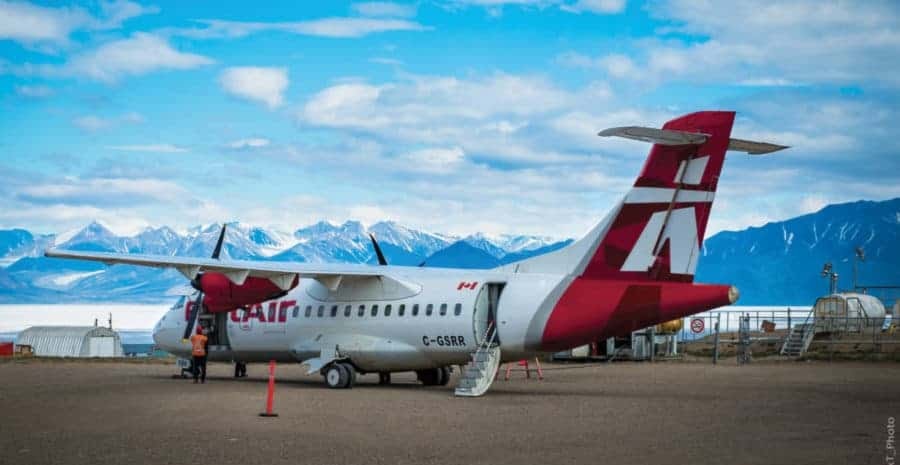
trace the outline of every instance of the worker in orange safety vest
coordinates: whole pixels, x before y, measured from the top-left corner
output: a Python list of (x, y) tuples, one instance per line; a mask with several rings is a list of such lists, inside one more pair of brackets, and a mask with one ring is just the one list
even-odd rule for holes
[(193, 379), (195, 384), (198, 383), (198, 377), (201, 383), (205, 383), (207, 359), (207, 345), (208, 339), (204, 332), (202, 327), (198, 325), (196, 332), (196, 334), (191, 336), (190, 340), (192, 348), (193, 372)]

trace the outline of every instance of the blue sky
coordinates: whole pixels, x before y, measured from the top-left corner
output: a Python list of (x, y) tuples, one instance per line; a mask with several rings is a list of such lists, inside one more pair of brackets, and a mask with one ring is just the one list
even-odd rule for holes
[(900, 80), (900, 6), (895, 2), (748, 2), (584, 0), (412, 2), (408, 3), (259, 2), (176, 2), (0, 3), (0, 225), (56, 233), (98, 219), (119, 233), (133, 233), (148, 225), (186, 226), (228, 220), (291, 229), (321, 219), (395, 220), (411, 226), (449, 233), (524, 233), (576, 237), (599, 219), (632, 182), (649, 148), (641, 143), (596, 138), (597, 130), (620, 125), (658, 125), (680, 114), (703, 109), (732, 109), (739, 112), (733, 135), (792, 145), (792, 149), (770, 157), (728, 156), (710, 229), (738, 229), (813, 211), (830, 202), (900, 197), (900, 144), (896, 135)]

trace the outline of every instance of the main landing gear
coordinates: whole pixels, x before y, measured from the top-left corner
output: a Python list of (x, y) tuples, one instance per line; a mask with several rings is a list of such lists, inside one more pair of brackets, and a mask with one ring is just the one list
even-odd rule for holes
[(323, 373), (327, 387), (334, 389), (347, 389), (352, 388), (356, 380), (356, 369), (350, 363), (342, 362), (335, 362), (324, 368)]
[(435, 385), (443, 386), (447, 385), (450, 379), (450, 369), (447, 367), (441, 367), (439, 368), (415, 371), (418, 379), (424, 386), (437, 386)]

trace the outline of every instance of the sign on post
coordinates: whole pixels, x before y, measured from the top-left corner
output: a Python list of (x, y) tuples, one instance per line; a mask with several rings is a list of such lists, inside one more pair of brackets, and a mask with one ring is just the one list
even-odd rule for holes
[(702, 333), (705, 328), (705, 321), (701, 318), (693, 318), (690, 323), (691, 331), (696, 334)]

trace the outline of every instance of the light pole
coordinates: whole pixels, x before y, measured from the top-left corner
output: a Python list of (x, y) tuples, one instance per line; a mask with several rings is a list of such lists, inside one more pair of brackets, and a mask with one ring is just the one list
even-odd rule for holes
[(865, 253), (863, 248), (858, 246), (855, 250), (855, 254), (853, 266), (853, 279), (854, 291), (858, 291), (858, 262), (865, 262)]
[(823, 269), (821, 273), (822, 277), (827, 277), (829, 280), (829, 294), (835, 294), (837, 287), (837, 282), (839, 275), (833, 271), (833, 267), (831, 262), (824, 263)]

